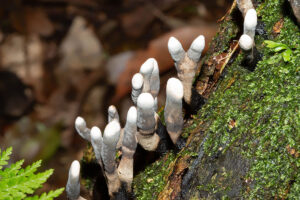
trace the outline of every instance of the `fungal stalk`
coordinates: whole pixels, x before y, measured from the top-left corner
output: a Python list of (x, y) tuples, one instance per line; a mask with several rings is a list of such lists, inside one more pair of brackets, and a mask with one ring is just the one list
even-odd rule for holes
[(184, 99), (187, 104), (190, 104), (191, 100), (192, 92), (192, 86), (194, 77), (196, 73), (198, 64), (200, 60), (201, 54), (205, 46), (205, 40), (204, 36), (200, 35), (193, 41), (187, 53), (184, 50), (181, 44), (176, 38), (172, 37), (171, 36), (168, 42), (168, 46), (169, 52), (175, 63), (176, 71), (177, 69), (177, 74), (183, 85), (184, 93)]
[(237, 0), (237, 4), (239, 9), (241, 12), (243, 16), (244, 17), (245, 17), (248, 10), (250, 9), (254, 9), (253, 5), (251, 0)]
[(137, 99), (138, 97), (142, 92), (144, 79), (143, 81), (143, 75), (139, 73), (137, 73), (133, 76), (132, 81), (132, 88), (131, 97), (134, 104), (135, 106), (137, 103)]
[(91, 130), (91, 141), (95, 155), (96, 158), (98, 162), (102, 169), (103, 169), (103, 166), (101, 158), (101, 151), (103, 144), (103, 140), (102, 136), (101, 131), (98, 127), (94, 126)]
[(160, 139), (158, 135), (155, 133), (156, 129), (157, 120), (155, 117), (154, 104), (154, 100), (151, 94), (149, 93), (143, 93), (138, 97), (137, 102), (137, 123), (138, 131), (137, 138), (140, 145), (146, 150), (150, 151), (154, 151), (157, 147)]
[(124, 131), (124, 135), (122, 143), (122, 157), (120, 163), (119, 162), (118, 172), (120, 180), (126, 184), (127, 191), (131, 192), (131, 187), (133, 179), (133, 166), (134, 162), (133, 158), (137, 145), (137, 140), (136, 136), (137, 130), (137, 111), (136, 109), (133, 105), (128, 111), (126, 124), (123, 130)]
[(103, 145), (101, 151), (101, 155), (104, 166), (105, 175), (106, 175), (109, 194), (111, 196), (119, 190), (120, 186), (120, 182), (116, 168), (116, 163), (115, 159), (116, 151), (116, 147), (119, 139), (120, 133), (121, 128), (119, 123), (113, 119), (106, 127), (104, 131), (103, 141)]
[(68, 179), (66, 187), (66, 191), (68, 199), (73, 200), (78, 200), (80, 196), (80, 184), (79, 180), (80, 174), (80, 163), (76, 160), (72, 162), (71, 166), (70, 166)]
[(153, 58), (148, 59), (153, 61), (153, 69), (150, 79), (150, 93), (152, 94), (153, 98), (156, 98), (158, 95), (160, 87), (160, 83), (159, 70), (157, 61)]
[(164, 112), (164, 114), (166, 125), (167, 130), (170, 137), (173, 143), (176, 144), (177, 140), (181, 134), (182, 133), (183, 125), (182, 105), (183, 91), (183, 86), (180, 80), (179, 80), (175, 78), (170, 78), (167, 83), (166, 94), (166, 102)]
[(108, 122), (112, 122), (110, 121), (115, 120), (118, 122), (119, 122), (119, 115), (117, 110), (115, 106), (114, 105), (110, 105), (112, 106), (109, 106), (108, 111)]
[(240, 38), (239, 40), (239, 44), (242, 49), (246, 51), (251, 50), (254, 45), (255, 30), (257, 25), (257, 14), (255, 9), (254, 8), (251, 0), (237, 0), (238, 7), (242, 14), (244, 18), (244, 22), (243, 27), (244, 27), (243, 34)]
[(299, 25), (300, 23), (300, 0), (289, 0), (291, 6), (293, 10), (295, 16), (297, 19)]
[(150, 85), (150, 81), (152, 73), (154, 66), (153, 59), (149, 59), (145, 61), (142, 65), (140, 69), (140, 74), (142, 74), (143, 78), (143, 88), (142, 92), (145, 93), (147, 92), (148, 94), (151, 90)]
[(84, 119), (82, 117), (78, 116), (75, 121), (75, 128), (79, 135), (84, 139), (90, 142), (91, 142), (91, 138), (90, 131), (91, 131), (88, 127), (87, 129), (86, 123)]

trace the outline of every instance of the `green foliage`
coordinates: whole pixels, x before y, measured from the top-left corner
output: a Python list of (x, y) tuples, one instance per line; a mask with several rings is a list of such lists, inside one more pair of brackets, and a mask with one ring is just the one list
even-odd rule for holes
[(169, 173), (169, 167), (170, 163), (174, 160), (176, 156), (175, 157), (174, 153), (170, 152), (163, 160), (154, 162), (154, 163), (149, 166), (142, 172), (135, 177), (134, 182), (134, 193), (135, 193), (138, 200), (142, 200), (155, 199), (162, 190), (166, 184), (165, 175)]
[[(293, 52), (291, 48), (286, 45), (281, 43), (268, 40), (265, 40), (264, 43), (268, 45), (266, 46), (271, 49), (271, 51), (275, 52), (280, 54), (276, 54), (269, 59), (268, 64), (273, 64), (281, 60), (281, 56), (285, 62), (290, 62), (294, 63), (296, 59), (292, 56)], [(299, 50), (297, 49), (296, 48), (295, 53), (299, 53)]]
[[(57, 197), (63, 192), (63, 188), (58, 189), (54, 191), (50, 191), (49, 193), (44, 193), (40, 196), (27, 197), (27, 195), (33, 194), (36, 189), (40, 188), (43, 184), (53, 172), (53, 169), (47, 170), (43, 172), (36, 173), (37, 169), (41, 166), (41, 160), (38, 161), (24, 168), (21, 167), (25, 160), (21, 160), (12, 164), (8, 167), (0, 171), (0, 200), (22, 199), (33, 200), (51, 200), (56, 197)], [(4, 165), (7, 165), (10, 156), (12, 152), (12, 147), (10, 147), (1, 153), (1, 148), (0, 151), (0, 169), (2, 169)]]

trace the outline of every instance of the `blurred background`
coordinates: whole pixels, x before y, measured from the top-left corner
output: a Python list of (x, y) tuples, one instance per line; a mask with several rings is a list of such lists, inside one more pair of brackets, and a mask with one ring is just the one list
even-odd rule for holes
[[(159, 99), (159, 106), (164, 105), (165, 85), (168, 78), (177, 75), (167, 48), (167, 41), (170, 36), (176, 36), (182, 43), (183, 47), (187, 49), (195, 37), (202, 34), (206, 37), (206, 47), (217, 31), (217, 21), (224, 15), (231, 5), (232, 0), (156, 0), (150, 1), (142, 0), (11, 0), (0, 2), (0, 144), (1, 150), (13, 145), (13, 154), (11, 163), (24, 158), (27, 164), (39, 159), (43, 159), (43, 169), (54, 168), (54, 173), (40, 192), (65, 186), (69, 167), (74, 158), (80, 160), (87, 142), (78, 136), (74, 128), (74, 120), (79, 115), (85, 118), (89, 127), (96, 125), (103, 131), (107, 121), (107, 107), (113, 103), (118, 109), (123, 126), (128, 109), (132, 104), (130, 98), (132, 76), (139, 71), (141, 64), (151, 57), (157, 59), (161, 76), (161, 89)], [(60, 197), (65, 200), (65, 195)]]

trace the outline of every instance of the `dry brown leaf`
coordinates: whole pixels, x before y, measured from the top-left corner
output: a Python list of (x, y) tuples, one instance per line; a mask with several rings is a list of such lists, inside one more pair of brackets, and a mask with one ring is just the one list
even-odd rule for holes
[(273, 27), (273, 32), (277, 34), (279, 34), (280, 33), (282, 28), (284, 24), (284, 20), (282, 19), (281, 18), (278, 22), (277, 21)]

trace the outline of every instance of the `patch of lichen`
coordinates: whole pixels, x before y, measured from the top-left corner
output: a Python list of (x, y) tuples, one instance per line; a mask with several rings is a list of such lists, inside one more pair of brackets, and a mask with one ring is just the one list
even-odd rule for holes
[[(233, 145), (239, 145), (241, 149), (241, 154), (252, 161), (249, 171), (245, 178), (247, 181), (247, 190), (243, 191), (243, 195), (247, 198), (256, 199), (285, 198), (296, 198), (300, 191), (299, 178), (298, 172), (300, 167), (299, 153), (300, 151), (300, 134), (299, 130), (300, 124), (299, 101), (300, 97), (299, 74), (300, 53), (299, 49), (300, 39), (300, 33), (298, 27), (289, 16), (284, 16), (282, 12), (284, 0), (275, 0), (273, 1), (267, 1), (260, 6), (259, 15), (263, 15), (262, 19), (266, 26), (268, 34), (270, 34), (274, 25), (279, 19), (283, 17), (283, 26), (278, 36), (274, 37), (275, 42), (283, 43), (289, 46), (293, 51), (290, 62), (285, 62), (281, 56), (277, 56), (271, 49), (266, 48), (261, 39), (255, 41), (258, 48), (264, 55), (263, 60), (259, 62), (254, 72), (250, 73), (245, 71), (240, 65), (243, 54), (239, 55), (227, 71), (226, 77), (208, 102), (201, 110), (198, 118), (195, 123), (204, 120), (207, 128), (205, 132), (210, 134), (204, 145), (204, 150), (208, 156), (214, 156), (221, 150), (223, 154)], [(234, 80), (233, 85), (231, 80)], [(198, 187), (205, 187), (201, 185)], [(227, 86), (231, 83), (230, 87)]]

